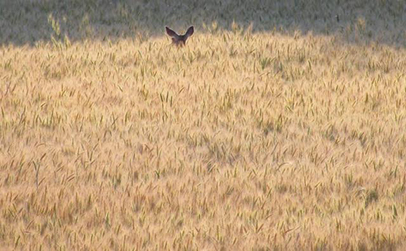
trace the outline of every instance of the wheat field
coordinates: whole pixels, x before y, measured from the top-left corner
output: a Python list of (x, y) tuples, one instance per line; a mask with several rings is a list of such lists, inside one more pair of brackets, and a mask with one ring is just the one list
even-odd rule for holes
[[(406, 61), (405, 2), (401, 1), (253, 1), (158, 1), (104, 1), (0, 0), (0, 250), (406, 250), (406, 244)], [(196, 31), (183, 48), (173, 47), (164, 32), (165, 24), (183, 32), (192, 23)]]

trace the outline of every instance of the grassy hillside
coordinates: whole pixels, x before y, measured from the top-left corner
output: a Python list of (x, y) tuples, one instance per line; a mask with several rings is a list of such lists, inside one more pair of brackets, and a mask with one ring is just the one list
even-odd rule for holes
[[(404, 1), (398, 1), (241, 1), (127, 1), (14, 1), (2, 0), (0, 5), (0, 247), (5, 250), (348, 250), (402, 250), (406, 248), (406, 210), (405, 206), (406, 166), (406, 63)], [(183, 32), (192, 23), (197, 29), (184, 48), (174, 48), (163, 32), (165, 24)]]

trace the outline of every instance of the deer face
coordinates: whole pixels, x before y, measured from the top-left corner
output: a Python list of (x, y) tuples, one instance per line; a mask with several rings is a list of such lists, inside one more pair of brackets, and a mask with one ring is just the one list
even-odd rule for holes
[(179, 35), (174, 31), (167, 27), (166, 28), (165, 26), (167, 35), (169, 35), (172, 39), (173, 44), (177, 46), (184, 46), (187, 40), (194, 32), (194, 27), (192, 26), (188, 28), (187, 32), (183, 35)]

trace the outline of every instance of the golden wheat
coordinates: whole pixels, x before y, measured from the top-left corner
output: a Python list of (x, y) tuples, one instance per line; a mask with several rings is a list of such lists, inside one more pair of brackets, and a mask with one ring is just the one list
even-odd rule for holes
[(2, 44), (0, 49), (0, 246), (6, 250), (311, 250), (390, 250), (406, 248), (405, 176), (406, 132), (406, 51), (404, 47), (377, 41), (363, 43), (355, 40), (371, 37), (363, 18), (334, 35), (305, 33), (298, 30), (288, 35), (277, 30), (253, 32), (234, 23), (229, 31), (214, 23), (194, 34), (183, 49), (171, 46), (169, 38), (162, 35), (111, 40), (87, 39), (73, 41), (57, 27), (62, 23), (53, 15), (46, 15), (51, 27), (52, 40), (26, 44)]

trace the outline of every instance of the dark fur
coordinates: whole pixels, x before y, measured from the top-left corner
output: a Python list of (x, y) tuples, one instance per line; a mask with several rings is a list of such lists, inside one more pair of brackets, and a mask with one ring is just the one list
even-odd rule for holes
[(184, 46), (187, 40), (194, 32), (194, 27), (192, 26), (188, 28), (187, 32), (183, 35), (179, 35), (174, 31), (168, 27), (166, 27), (165, 26), (167, 35), (169, 35), (172, 39), (173, 44), (177, 45), (178, 46)]

